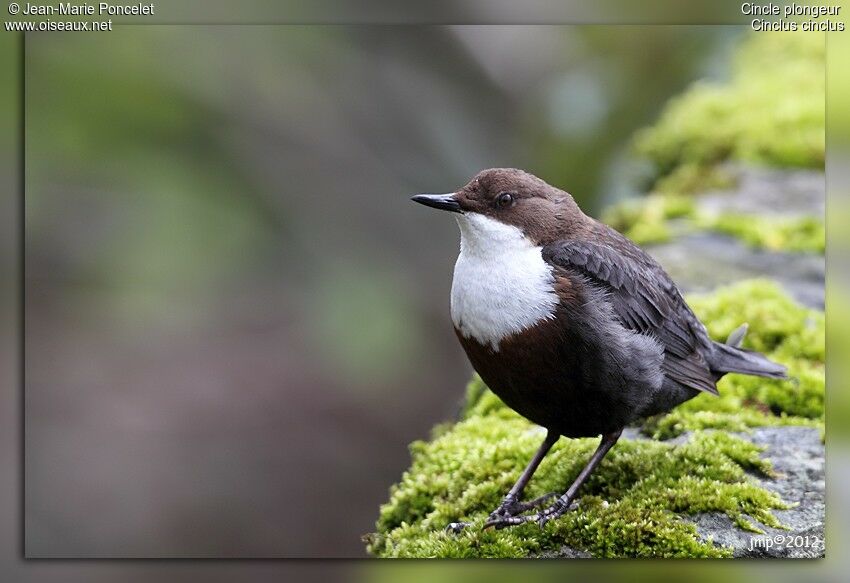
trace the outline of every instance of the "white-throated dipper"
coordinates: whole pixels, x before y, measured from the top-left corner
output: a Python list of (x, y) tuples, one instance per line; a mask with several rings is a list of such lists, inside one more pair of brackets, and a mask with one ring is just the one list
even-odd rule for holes
[[(584, 214), (571, 195), (522, 170), (512, 169), (484, 169), (458, 192), (436, 195), (423, 193), (412, 198), (415, 202), (455, 213), (461, 232), (460, 253), (455, 266), (451, 294), (451, 315), (456, 334), (474, 368), (491, 390), (515, 411), (547, 430), (546, 438), (524, 471), (485, 525), (499, 528), (535, 520), (541, 524), (566, 512), (580, 487), (618, 439), (624, 427), (643, 417), (665, 412), (703, 392), (717, 394), (716, 382), (727, 372), (786, 379), (786, 369), (758, 353), (738, 348), (746, 329), (743, 325), (723, 344), (710, 339), (705, 328), (686, 303), (674, 282), (654, 259), (620, 233)], [(549, 506), (527, 515), (553, 496), (522, 503), (521, 494), (547, 452), (560, 437), (588, 437), (602, 435), (600, 445), (570, 487)]]

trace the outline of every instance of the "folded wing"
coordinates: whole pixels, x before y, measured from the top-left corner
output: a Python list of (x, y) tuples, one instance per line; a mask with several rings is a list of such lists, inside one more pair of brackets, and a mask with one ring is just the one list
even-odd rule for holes
[(662, 369), (667, 378), (683, 386), (718, 395), (713, 375), (703, 354), (705, 349), (710, 348), (711, 342), (705, 329), (684, 301), (677, 287), (654, 259), (613, 230), (609, 230), (596, 242), (572, 240), (560, 240), (543, 248), (543, 258), (552, 265), (582, 274), (606, 293), (617, 317), (624, 327), (642, 334), (650, 335), (662, 343), (665, 353)]

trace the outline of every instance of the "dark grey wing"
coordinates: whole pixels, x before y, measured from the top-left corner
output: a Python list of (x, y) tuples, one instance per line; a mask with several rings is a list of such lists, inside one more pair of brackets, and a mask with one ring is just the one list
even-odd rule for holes
[(710, 340), (704, 328), (684, 301), (678, 289), (659, 265), (648, 255), (622, 236), (611, 232), (606, 242), (594, 242), (562, 240), (543, 247), (543, 257), (548, 263), (583, 275), (606, 293), (617, 317), (626, 328), (654, 337), (664, 345), (665, 356), (662, 368), (668, 378), (683, 386), (718, 395), (714, 378), (701, 350), (710, 347)]

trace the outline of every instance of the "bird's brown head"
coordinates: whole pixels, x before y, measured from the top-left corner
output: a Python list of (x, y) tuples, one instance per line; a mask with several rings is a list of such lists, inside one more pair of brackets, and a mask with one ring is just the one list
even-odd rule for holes
[(496, 168), (481, 171), (466, 185), (457, 192), (439, 195), (424, 194), (414, 196), (411, 200), (432, 207), (461, 214), (458, 220), (462, 229), (482, 230), (480, 226), (496, 223), (516, 228), (529, 240), (536, 245), (544, 245), (564, 236), (574, 229), (582, 227), (587, 219), (569, 194), (548, 184), (539, 178), (522, 170), (509, 168)]

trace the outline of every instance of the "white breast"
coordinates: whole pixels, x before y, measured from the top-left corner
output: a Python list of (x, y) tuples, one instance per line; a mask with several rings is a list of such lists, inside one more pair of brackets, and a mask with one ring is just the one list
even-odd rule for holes
[(558, 299), (554, 289), (554, 279), (551, 266), (543, 260), (540, 247), (535, 245), (517, 228), (476, 213), (466, 213), (457, 217), (461, 232), (461, 250), (455, 266), (451, 295), (451, 315), (454, 323), (464, 337), (471, 337), (498, 352), (501, 339), (530, 327), (543, 320), (553, 318)]

